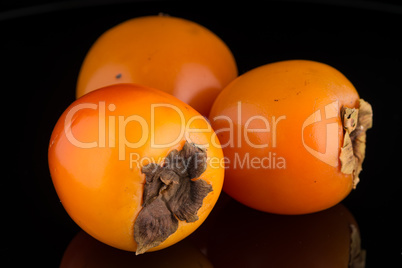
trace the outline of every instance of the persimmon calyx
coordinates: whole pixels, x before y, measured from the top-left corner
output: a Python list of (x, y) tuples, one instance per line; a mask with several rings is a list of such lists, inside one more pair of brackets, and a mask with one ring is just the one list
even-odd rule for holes
[(212, 190), (212, 186), (202, 179), (195, 180), (207, 169), (207, 155), (204, 150), (192, 144), (186, 142), (181, 151), (174, 150), (169, 153), (164, 162), (163, 166), (153, 163), (148, 164), (142, 168), (142, 172), (146, 177), (144, 188), (142, 208), (134, 224), (134, 238), (137, 244), (136, 255), (141, 254), (163, 242), (178, 229), (179, 221), (194, 222), (198, 220), (197, 212), (201, 207), (204, 199)]
[(359, 99), (359, 109), (343, 107), (341, 111), (342, 121), (343, 119), (344, 137), (340, 155), (341, 167), (341, 172), (345, 174), (353, 174), (353, 188), (355, 189), (359, 181), (359, 174), (362, 169), (362, 164), (365, 156), (366, 138), (366, 131), (372, 127), (372, 118), (373, 114), (371, 105), (362, 99)]

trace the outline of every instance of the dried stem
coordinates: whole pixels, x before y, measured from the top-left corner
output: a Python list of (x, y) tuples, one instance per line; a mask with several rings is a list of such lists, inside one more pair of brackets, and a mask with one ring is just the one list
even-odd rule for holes
[(353, 188), (355, 189), (359, 181), (359, 174), (362, 169), (362, 164), (365, 156), (366, 138), (366, 131), (372, 127), (372, 118), (373, 114), (371, 105), (362, 99), (360, 101), (359, 109), (343, 107), (341, 112), (345, 133), (340, 155), (341, 167), (341, 171), (345, 174), (353, 174)]
[(162, 166), (152, 163), (147, 165), (142, 168), (142, 172), (146, 175), (146, 181), (144, 187), (142, 208), (134, 224), (134, 238), (137, 244), (137, 249), (136, 254), (140, 254), (145, 252), (149, 249), (157, 246), (164, 241), (177, 230), (179, 221), (193, 222), (198, 220), (197, 213), (201, 206), (205, 197), (212, 191), (212, 186), (201, 179), (195, 180), (206, 170), (207, 164), (206, 160), (207, 156), (205, 151), (192, 144), (186, 142), (181, 151), (174, 150), (169, 153)]

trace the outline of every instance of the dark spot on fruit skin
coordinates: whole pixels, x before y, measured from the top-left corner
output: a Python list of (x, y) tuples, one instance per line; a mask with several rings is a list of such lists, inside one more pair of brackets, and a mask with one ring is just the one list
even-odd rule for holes
[(274, 99), (275, 103), (276, 102), (280, 101), (278, 99)]
[(116, 79), (120, 79), (122, 76), (122, 74), (120, 73), (116, 75)]

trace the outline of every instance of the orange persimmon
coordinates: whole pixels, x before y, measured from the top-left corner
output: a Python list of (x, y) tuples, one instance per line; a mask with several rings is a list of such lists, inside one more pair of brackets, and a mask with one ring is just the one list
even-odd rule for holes
[(207, 120), (187, 104), (162, 91), (132, 84), (119, 84), (99, 89), (89, 93), (73, 102), (58, 120), (51, 137), (48, 154), (50, 172), (57, 193), (64, 207), (73, 220), (85, 231), (95, 238), (113, 247), (139, 253), (161, 249), (178, 242), (196, 229), (207, 217), (217, 200), (222, 188), (224, 167), (218, 163), (223, 157), (222, 150)]
[(209, 119), (221, 142), (227, 162), (227, 166), (224, 189), (230, 196), (251, 207), (268, 212), (284, 214), (301, 214), (315, 212), (331, 207), (345, 198), (356, 185), (364, 156), (366, 130), (371, 127), (371, 106), (360, 98), (353, 85), (344, 75), (334, 68), (322, 63), (305, 60), (290, 60), (265, 65), (254, 69), (238, 77), (220, 93), (211, 110)]
[(161, 15), (134, 18), (124, 22), (110, 29), (100, 36), (90, 49), (82, 65), (79, 75), (76, 92), (77, 98), (100, 87), (118, 83), (135, 83), (159, 89), (169, 93), (188, 104), (206, 117), (214, 100), (220, 91), (237, 76), (237, 69), (235, 60), (229, 48), (218, 36), (206, 28), (194, 22), (182, 18)]

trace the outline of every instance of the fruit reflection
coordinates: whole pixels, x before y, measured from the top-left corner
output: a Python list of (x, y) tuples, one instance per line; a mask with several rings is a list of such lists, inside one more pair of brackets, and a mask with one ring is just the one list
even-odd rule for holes
[(357, 268), (364, 268), (365, 252), (360, 249), (360, 236), (357, 224), (351, 213), (341, 204), (321, 212), (307, 215), (289, 216), (269, 214), (250, 209), (232, 200), (216, 219), (213, 224), (209, 221), (212, 227), (207, 246), (207, 255), (214, 267), (260, 267), (313, 268), (317, 267), (336, 268), (350, 267)]
[(156, 252), (152, 252), (136, 256), (134, 252), (123, 251), (104, 244), (93, 238), (83, 231), (80, 231), (72, 240), (64, 253), (61, 263), (60, 268), (79, 268), (84, 267), (89, 268), (94, 267), (99, 268), (114, 267), (118, 268), (127, 267), (148, 267), (146, 268), (159, 267), (167, 268), (172, 267), (183, 267), (187, 268), (196, 267), (213, 267), (202, 253), (186, 240), (180, 242), (168, 248)]

